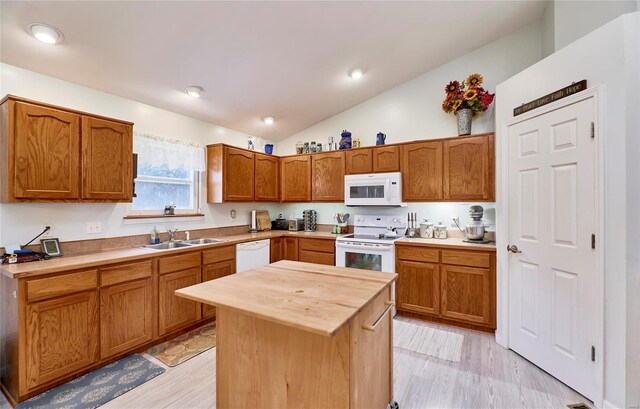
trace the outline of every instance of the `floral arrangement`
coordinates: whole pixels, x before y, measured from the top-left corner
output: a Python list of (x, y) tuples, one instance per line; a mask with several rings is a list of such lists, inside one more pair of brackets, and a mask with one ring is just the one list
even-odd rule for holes
[(474, 116), (481, 112), (486, 111), (494, 99), (495, 95), (490, 93), (481, 86), (483, 81), (482, 75), (476, 73), (470, 75), (466, 80), (461, 83), (457, 81), (452, 81), (445, 87), (446, 95), (444, 102), (443, 100), (442, 108), (445, 113), (456, 113), (458, 110), (467, 108), (472, 110)]

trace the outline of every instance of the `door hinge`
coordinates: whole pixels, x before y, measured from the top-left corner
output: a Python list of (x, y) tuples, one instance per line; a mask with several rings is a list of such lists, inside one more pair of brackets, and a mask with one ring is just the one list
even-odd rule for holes
[(591, 236), (591, 248), (594, 249), (595, 249), (596, 243), (596, 236), (597, 235), (593, 234)]
[(596, 351), (595, 346), (592, 346), (591, 349), (591, 361), (594, 362), (595, 362)]
[(590, 130), (591, 138), (595, 138), (595, 123), (593, 122), (591, 122), (590, 126)]

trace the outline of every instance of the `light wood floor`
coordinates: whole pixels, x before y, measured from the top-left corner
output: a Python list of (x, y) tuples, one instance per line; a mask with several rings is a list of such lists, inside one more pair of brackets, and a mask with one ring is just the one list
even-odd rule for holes
[[(461, 362), (451, 362), (394, 347), (394, 395), (401, 409), (454, 408), (566, 408), (567, 404), (582, 402), (589, 403), (583, 397), (518, 355), (497, 345), (492, 335), (426, 323), (406, 318), (395, 318), (420, 325), (431, 326), (444, 330), (464, 334)], [(162, 408), (215, 408), (215, 348), (173, 368), (167, 368), (165, 373), (101, 407), (105, 409)], [(9, 407), (2, 396), (1, 407)], [(147, 356), (151, 360), (162, 365), (159, 361)]]

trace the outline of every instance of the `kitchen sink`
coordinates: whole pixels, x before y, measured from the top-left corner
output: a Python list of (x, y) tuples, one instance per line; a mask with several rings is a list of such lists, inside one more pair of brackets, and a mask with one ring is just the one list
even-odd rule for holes
[(182, 241), (182, 243), (186, 243), (191, 245), (195, 245), (208, 244), (217, 243), (227, 241), (222, 239), (206, 238), (201, 238), (199, 239), (195, 239)]
[(172, 241), (174, 242), (165, 242), (157, 244), (152, 244), (144, 245), (143, 247), (152, 249), (161, 250), (177, 248), (185, 247), (189, 247), (193, 244), (191, 244), (184, 242)]

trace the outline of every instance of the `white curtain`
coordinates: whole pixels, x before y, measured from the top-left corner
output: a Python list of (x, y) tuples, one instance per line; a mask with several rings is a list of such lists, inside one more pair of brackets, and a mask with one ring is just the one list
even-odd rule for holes
[(138, 154), (138, 166), (147, 164), (156, 166), (167, 165), (169, 169), (184, 169), (190, 171), (197, 171), (202, 172), (206, 170), (205, 150), (204, 147), (176, 140), (172, 140), (140, 132), (134, 132), (134, 152)]

